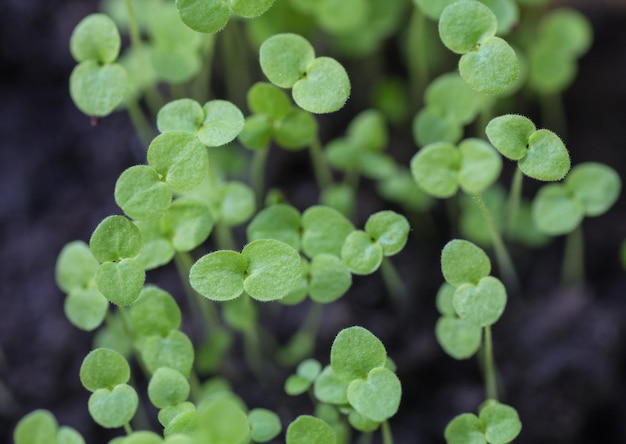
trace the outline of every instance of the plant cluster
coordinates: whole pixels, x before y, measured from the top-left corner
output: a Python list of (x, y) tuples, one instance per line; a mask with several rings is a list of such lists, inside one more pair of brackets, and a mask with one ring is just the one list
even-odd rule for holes
[[(597, 163), (576, 164), (556, 131), (541, 129), (511, 108), (518, 91), (530, 91), (544, 105), (545, 119), (559, 124), (558, 96), (574, 78), (576, 61), (589, 47), (592, 33), (584, 16), (569, 8), (541, 11), (544, 0), (341, 0), (201, 0), (152, 1), (104, 1), (103, 12), (89, 15), (76, 26), (69, 45), (77, 64), (70, 78), (70, 93), (77, 107), (95, 123), (116, 110), (126, 110), (146, 148), (146, 162), (122, 171), (112, 192), (122, 214), (108, 216), (95, 228), (88, 244), (78, 239), (65, 245), (55, 266), (58, 286), (66, 293), (65, 314), (78, 329), (96, 332), (94, 348), (84, 359), (79, 377), (90, 396), (87, 409), (98, 426), (125, 430), (113, 444), (262, 443), (283, 436), (288, 444), (349, 443), (352, 435), (380, 433), (385, 444), (393, 443), (391, 420), (401, 407), (402, 384), (382, 342), (364, 326), (348, 326), (336, 334), (326, 367), (314, 356), (323, 307), (346, 295), (358, 277), (381, 271), (390, 298), (408, 298), (391, 258), (405, 249), (415, 215), (423, 216), (439, 200), (451, 202), (450, 220), (467, 239), (452, 239), (441, 249), (440, 266), (444, 281), (435, 299), (441, 316), (434, 329), (441, 348), (455, 360), (479, 355), (485, 380), (485, 400), (475, 411), (454, 416), (442, 433), (449, 444), (512, 442), (523, 429), (516, 409), (500, 401), (491, 328), (503, 315), (509, 294), (518, 298), (523, 288), (508, 247), (512, 242), (532, 249), (545, 244), (551, 236), (568, 235), (568, 249), (562, 279), (570, 285), (583, 282), (581, 222), (609, 211), (621, 192), (621, 179), (611, 167)], [(287, 395), (310, 394), (315, 413), (297, 412), (288, 420), (261, 406), (249, 406), (223, 376), (223, 363), (240, 337), (248, 369), (260, 382), (278, 366), (294, 369), (283, 385)], [(408, 82), (378, 72), (371, 93), (340, 135), (327, 141), (321, 126), (326, 114), (335, 113), (364, 92), (354, 88), (360, 73), (349, 70), (351, 61), (381, 58), (386, 39), (407, 39), (403, 48)], [(298, 209), (281, 189), (267, 189), (265, 173), (271, 149), (308, 150), (320, 200)], [(23, 418), (14, 432), (15, 444), (78, 444), (85, 441), (74, 429), (59, 425), (51, 413), (40, 409)], [(259, 313), (274, 304), (299, 305), (308, 313), (301, 327), (280, 347), (265, 337)], [(178, 299), (150, 282), (149, 272), (172, 263), (177, 267), (189, 308), (190, 323), (185, 326)], [(414, 144), (419, 148), (408, 161), (394, 157), (388, 132), (411, 119)], [(370, 183), (388, 207), (369, 215), (360, 229), (355, 219), (361, 183)], [(147, 398), (158, 411), (159, 432), (142, 429), (140, 398)], [(524, 177), (548, 183), (529, 201), (521, 191)], [(501, 158), (516, 161), (508, 194), (499, 177), (508, 165)], [(216, 72), (232, 97), (223, 99), (211, 82)], [(121, 56), (120, 29), (130, 35), (130, 45)], [(493, 276), (490, 256), (479, 245), (494, 252), (499, 277)], [(235, 172), (242, 160), (248, 172), (242, 177)], [(147, 380), (147, 387), (139, 387), (134, 371)]]

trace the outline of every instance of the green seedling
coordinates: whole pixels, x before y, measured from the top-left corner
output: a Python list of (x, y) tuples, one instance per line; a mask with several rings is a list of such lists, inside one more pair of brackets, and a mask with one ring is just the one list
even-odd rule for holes
[(479, 415), (477, 416), (471, 413), (465, 413), (457, 416), (447, 426), (445, 432), (445, 439), (448, 444), (477, 443), (475, 444), (506, 444), (512, 442), (520, 433), (522, 426), (517, 411), (512, 407), (492, 400), (488, 400), (481, 406)]

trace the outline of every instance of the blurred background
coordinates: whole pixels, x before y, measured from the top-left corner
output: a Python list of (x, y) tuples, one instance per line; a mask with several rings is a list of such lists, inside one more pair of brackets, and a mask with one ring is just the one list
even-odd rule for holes
[[(88, 443), (97, 443), (115, 434), (95, 427), (86, 412), (88, 394), (79, 383), (78, 372), (82, 358), (90, 351), (92, 335), (73, 328), (63, 315), (63, 295), (53, 279), (56, 258), (64, 243), (77, 239), (87, 241), (96, 225), (107, 215), (120, 213), (112, 198), (116, 177), (128, 166), (143, 162), (141, 147), (124, 112), (116, 113), (94, 126), (75, 108), (68, 94), (68, 79), (74, 64), (67, 47), (73, 27), (86, 15), (97, 10), (99, 2), (82, 0), (1, 0), (0, 15), (0, 442), (12, 442), (11, 433), (18, 419), (35, 408), (51, 409), (62, 425), (70, 425), (83, 433)], [(564, 243), (558, 239), (543, 254), (532, 257), (533, 264), (527, 276), (532, 293), (519, 315), (509, 314), (495, 330), (496, 359), (506, 380), (506, 401), (518, 408), (525, 427), (518, 443), (626, 443), (626, 275), (618, 260), (619, 243), (626, 238), (626, 199), (623, 195), (607, 215), (584, 222), (588, 283), (584, 291), (556, 292), (556, 277)], [(476, 361), (459, 363), (444, 355), (434, 340), (433, 330), (436, 314), (432, 298), (399, 316), (371, 305), (354, 312), (367, 317), (363, 322), (378, 326), (384, 342), (397, 358), (405, 391), (402, 412), (397, 419), (397, 443), (443, 443), (442, 431), (451, 417), (483, 395)], [(626, 181), (626, 0), (553, 2), (576, 7), (589, 18), (594, 28), (594, 47), (580, 60), (578, 78), (564, 96), (569, 131), (565, 140), (574, 162), (595, 161), (610, 164)], [(398, 270), (410, 277), (416, 264), (404, 254)], [(439, 282), (421, 283), (414, 284), (432, 290)], [(438, 263), (425, 268), (436, 274)]]

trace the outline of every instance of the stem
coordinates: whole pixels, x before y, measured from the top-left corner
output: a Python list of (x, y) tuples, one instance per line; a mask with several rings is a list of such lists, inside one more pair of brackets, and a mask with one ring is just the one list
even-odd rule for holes
[(258, 150), (255, 150), (252, 161), (251, 166), (250, 180), (256, 196), (256, 203), (257, 211), (264, 207), (265, 185), (265, 169), (269, 152), (269, 147)]
[(584, 241), (582, 227), (580, 223), (575, 229), (566, 236), (566, 240), (561, 279), (563, 286), (579, 287), (583, 285), (585, 278), (584, 253)]
[(417, 101), (422, 99), (429, 77), (429, 69), (426, 56), (426, 24), (427, 26), (426, 18), (419, 7), (413, 7), (413, 11), (410, 19), (408, 33), (408, 45), (409, 51), (408, 62), (408, 67), (410, 83), (410, 96), (411, 102), (416, 101), (415, 105), (414, 103), (415, 110), (422, 106)]
[(325, 189), (333, 183), (332, 175), (324, 158), (320, 141), (318, 137), (316, 136), (309, 146), (309, 151), (311, 158), (316, 179), (318, 186), (321, 190)]
[(487, 399), (499, 400), (498, 398), (495, 367), (494, 363), (492, 339), (491, 326), (489, 325), (484, 327), (484, 357), (483, 355), (484, 363), (484, 374), (486, 389), (486, 395)]
[(481, 109), (478, 123), (480, 125), (478, 129), (477, 134), (484, 136), (485, 129), (489, 122), (492, 118), (493, 113), (492, 109), (493, 107), (493, 103), (492, 99), (488, 96), (482, 93), (481, 102), (482, 100), (482, 105)]
[[(256, 318), (254, 324), (244, 330), (244, 354), (249, 368), (260, 380), (263, 374), (263, 362), (260, 351), (259, 337)], [(251, 298), (246, 294), (239, 296), (245, 298), (244, 303), (248, 305), (252, 303)]]
[(381, 273), (387, 290), (392, 298), (397, 302), (403, 300), (406, 295), (406, 288), (396, 268), (391, 260), (385, 255), (381, 264)]
[(540, 102), (542, 117), (545, 127), (550, 128), (562, 137), (564, 137), (567, 131), (566, 117), (561, 94), (557, 93), (553, 94), (540, 94)]
[(385, 420), (382, 424), (381, 430), (382, 434), (382, 438), (383, 444), (393, 444), (393, 438), (390, 426), (388, 420)]
[(134, 128), (139, 136), (145, 150), (147, 150), (153, 136), (153, 130), (151, 125), (135, 99), (129, 97), (126, 101), (126, 105), (128, 113)]
[[(307, 316), (301, 327), (292, 337), (290, 341), (281, 351), (279, 358), (284, 365), (292, 365), (311, 355), (312, 352), (315, 347), (315, 341), (317, 337), (317, 333), (323, 314), (323, 304), (313, 302), (309, 309)], [(299, 339), (303, 337), (309, 338), (310, 340), (303, 342)], [(294, 345), (298, 345), (297, 349)]]
[(215, 51), (215, 34), (207, 34), (204, 39), (201, 50), (204, 57), (204, 61), (200, 71), (194, 80), (191, 88), (193, 95), (199, 103), (203, 104), (209, 100), (213, 58)]
[(134, 343), (134, 333), (130, 327), (125, 309), (123, 306), (118, 306), (118, 309), (119, 317), (121, 321), (124, 331), (129, 339)]
[(481, 197), (478, 193), (474, 193), (473, 195), (479, 206), (485, 220), (492, 239), (498, 265), (506, 284), (515, 290), (519, 290), (519, 281), (515, 269), (505, 245), (498, 231), (495, 226), (490, 213)]
[(523, 174), (520, 168), (517, 166), (513, 177), (509, 196), (505, 221), (506, 232), (510, 233), (513, 228), (516, 215), (519, 208), (521, 197)]
[(127, 435), (131, 435), (133, 432), (132, 428), (130, 424), (131, 423), (127, 423), (123, 426)]

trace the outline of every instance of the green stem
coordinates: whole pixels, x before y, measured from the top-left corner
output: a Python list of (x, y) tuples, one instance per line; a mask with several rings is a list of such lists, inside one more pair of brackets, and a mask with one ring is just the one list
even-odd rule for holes
[(203, 56), (203, 63), (200, 71), (194, 80), (191, 89), (194, 97), (199, 103), (203, 104), (210, 99), (210, 88), (212, 69), (213, 59), (215, 51), (215, 34), (206, 34), (202, 43), (201, 51)]
[(565, 249), (562, 270), (561, 280), (563, 286), (579, 287), (583, 285), (585, 278), (584, 253), (584, 238), (581, 223), (575, 229), (566, 236), (565, 242)]
[(134, 343), (134, 333), (131, 328), (128, 319), (125, 308), (122, 306), (118, 306), (118, 311), (119, 315), (122, 325), (124, 331), (129, 339)]
[(229, 99), (238, 106), (243, 106), (246, 102), (245, 92), (247, 91), (251, 83), (249, 74), (251, 71), (248, 66), (248, 54), (246, 44), (241, 38), (243, 32), (240, 21), (231, 20), (227, 27), (223, 31), (219, 33), (219, 41), (221, 48), (221, 53), (225, 70), (224, 75), (225, 75), (226, 87)]
[(132, 428), (130, 424), (131, 423), (127, 423), (123, 426), (127, 435), (131, 435), (133, 432)]
[(484, 352), (483, 356), (484, 362), (484, 374), (486, 389), (486, 395), (487, 399), (498, 400), (497, 384), (496, 379), (496, 375), (493, 352), (491, 325), (484, 326)]
[[(256, 375), (258, 379), (261, 379), (263, 374), (263, 363), (259, 340), (259, 333), (256, 320), (254, 323), (244, 330), (244, 353), (249, 369)], [(249, 305), (253, 303), (252, 299), (246, 293), (239, 297), (245, 297), (244, 303)]]
[(482, 104), (478, 123), (479, 127), (476, 133), (482, 137), (484, 136), (486, 127), (492, 118), (493, 114), (493, 100), (488, 96), (482, 93), (481, 101), (482, 99)]
[[(323, 304), (312, 302), (306, 317), (300, 328), (292, 337), (290, 341), (281, 351), (279, 358), (282, 364), (290, 366), (295, 364), (305, 358), (311, 355), (315, 347), (315, 341), (317, 337), (317, 333), (323, 316)], [(307, 338), (303, 342), (302, 338)]]
[(151, 125), (135, 99), (130, 97), (128, 97), (126, 101), (126, 105), (129, 116), (137, 134), (138, 134), (146, 152), (152, 140), (153, 136), (153, 130)]
[(269, 153), (269, 147), (258, 150), (255, 150), (252, 161), (251, 166), (250, 180), (252, 186), (255, 191), (257, 212), (264, 207), (265, 185), (265, 170)]
[(383, 444), (393, 444), (393, 438), (390, 426), (388, 420), (386, 420), (381, 424), (381, 428)]
[(386, 288), (393, 300), (397, 302), (403, 300), (406, 295), (406, 288), (396, 268), (391, 260), (385, 255), (381, 264), (381, 272)]
[(333, 181), (332, 175), (328, 166), (324, 158), (324, 156), (319, 138), (316, 136), (309, 146), (309, 150), (318, 187), (323, 190), (332, 185)]
[(425, 16), (419, 7), (413, 7), (408, 30), (408, 67), (410, 83), (411, 97), (411, 104), (415, 111), (422, 106), (418, 101), (422, 99), (424, 91), (427, 85), (429, 77), (429, 69), (426, 56), (427, 51), (426, 30), (427, 22)]
[(514, 266), (504, 243), (494, 223), (489, 211), (479, 193), (473, 193), (474, 198), (478, 204), (485, 220), (492, 239), (498, 265), (504, 281), (509, 286), (516, 291), (519, 289), (519, 281)]
[(561, 95), (562, 94), (557, 93), (553, 94), (540, 94), (540, 103), (543, 123), (546, 128), (550, 128), (562, 137), (564, 137), (567, 131), (567, 121)]
[(523, 178), (523, 174), (520, 168), (517, 167), (512, 180), (508, 201), (506, 217), (504, 226), (507, 227), (507, 233), (511, 233), (515, 222), (516, 215), (520, 205), (522, 188)]

